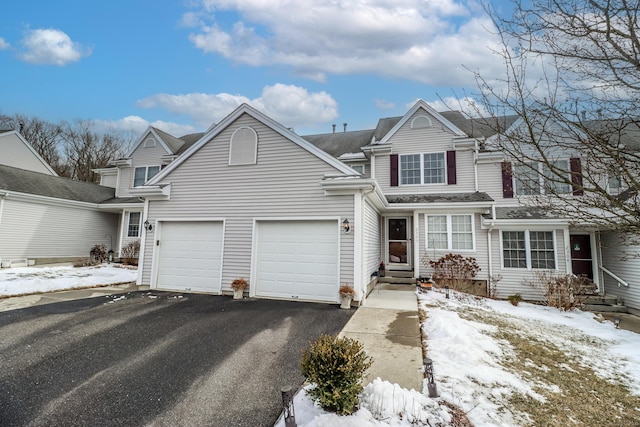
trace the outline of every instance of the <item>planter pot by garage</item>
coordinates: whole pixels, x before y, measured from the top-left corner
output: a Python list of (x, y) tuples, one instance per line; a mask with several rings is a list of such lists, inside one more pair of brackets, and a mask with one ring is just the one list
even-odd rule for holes
[(351, 307), (352, 296), (342, 296), (341, 299), (341, 303), (340, 308), (343, 309), (350, 309)]
[(239, 290), (234, 290), (233, 300), (234, 299), (243, 299), (243, 292), (245, 292), (241, 289), (237, 289)]

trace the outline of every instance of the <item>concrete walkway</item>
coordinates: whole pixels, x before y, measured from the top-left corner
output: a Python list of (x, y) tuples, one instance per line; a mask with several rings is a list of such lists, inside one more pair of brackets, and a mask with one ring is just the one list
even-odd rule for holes
[(417, 297), (415, 293), (415, 287), (406, 285), (378, 284), (376, 288), (367, 298), (365, 304), (356, 311), (339, 335), (355, 339), (362, 343), (366, 353), (372, 357), (373, 363), (365, 380), (365, 386), (377, 377), (399, 385), (404, 388), (422, 392), (423, 386), (423, 364), (422, 347), (419, 323)]

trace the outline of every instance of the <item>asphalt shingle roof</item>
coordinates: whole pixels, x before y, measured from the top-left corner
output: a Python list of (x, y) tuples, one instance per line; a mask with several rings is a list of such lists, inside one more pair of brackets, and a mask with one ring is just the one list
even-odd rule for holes
[(394, 204), (405, 203), (409, 204), (426, 203), (453, 203), (476, 202), (490, 202), (494, 201), (487, 193), (481, 192), (475, 192), (473, 193), (453, 193), (431, 194), (405, 195), (391, 195), (387, 196), (388, 202)]
[(92, 203), (100, 203), (115, 197), (115, 189), (91, 183), (79, 181), (75, 181), (67, 178), (48, 175), (4, 165), (0, 165), (0, 190), (12, 191), (61, 199), (78, 201)]
[[(545, 209), (536, 208), (536, 207), (521, 206), (519, 207), (497, 207), (495, 210), (496, 219), (510, 219), (525, 220), (548, 219), (561, 219), (563, 216)], [(483, 216), (489, 220), (492, 216), (488, 214)]]
[(374, 130), (362, 130), (360, 131), (352, 131), (302, 136), (302, 138), (324, 151), (333, 156), (338, 157), (346, 153), (360, 153), (362, 147), (371, 144), (374, 133)]

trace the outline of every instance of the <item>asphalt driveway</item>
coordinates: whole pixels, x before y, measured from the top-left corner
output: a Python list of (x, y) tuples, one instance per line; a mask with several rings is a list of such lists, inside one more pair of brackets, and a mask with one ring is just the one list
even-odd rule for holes
[(281, 410), (280, 388), (285, 385), (300, 386), (303, 380), (299, 367), (301, 352), (311, 340), (322, 333), (337, 334), (354, 312), (333, 305), (267, 300), (233, 300), (229, 297), (143, 291), (121, 295), (59, 303), (0, 313), (0, 425), (5, 426), (258, 426), (272, 426)]

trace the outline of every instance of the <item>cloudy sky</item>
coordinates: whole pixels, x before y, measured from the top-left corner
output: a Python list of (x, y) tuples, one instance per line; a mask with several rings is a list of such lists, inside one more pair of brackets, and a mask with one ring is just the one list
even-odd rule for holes
[(401, 115), (420, 97), (442, 110), (441, 99), (459, 109), (453, 100), (475, 92), (475, 83), (470, 68), (490, 77), (503, 71), (499, 58), (490, 53), (496, 42), (491, 23), (476, 0), (128, 0), (92, 1), (62, 0), (22, 0), (3, 3), (0, 19), (0, 68), (3, 82), (0, 91), (0, 113), (33, 115), (50, 121), (91, 119), (106, 127), (141, 132), (149, 123), (177, 136), (206, 129), (241, 103), (248, 102), (276, 120), (302, 134), (330, 132), (332, 123), (348, 123), (349, 131), (374, 127), (378, 118)]

